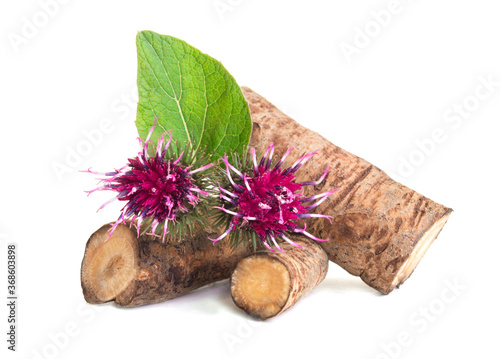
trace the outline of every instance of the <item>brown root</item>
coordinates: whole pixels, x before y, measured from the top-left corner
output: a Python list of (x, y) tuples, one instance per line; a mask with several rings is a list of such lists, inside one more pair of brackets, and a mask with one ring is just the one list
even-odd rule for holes
[[(383, 171), (364, 160), (336, 146), (320, 135), (302, 126), (283, 113), (261, 96), (247, 88), (241, 88), (249, 104), (253, 125), (252, 135), (250, 145), (263, 152), (270, 143), (274, 143), (276, 156), (280, 156), (290, 147), (294, 147), (294, 153), (298, 156), (317, 151), (318, 155), (312, 157), (297, 173), (297, 181), (314, 180), (320, 177), (328, 164), (330, 170), (325, 180), (318, 185), (304, 187), (306, 197), (336, 188), (340, 189), (319, 206), (318, 212), (333, 216), (333, 225), (325, 220), (316, 219), (308, 222), (308, 230), (314, 235), (320, 238), (330, 238), (330, 241), (320, 243), (330, 259), (352, 274), (360, 277), (367, 284), (385, 294), (402, 284), (411, 274), (430, 245), (437, 236), (451, 214), (451, 209), (437, 203), (394, 181)], [(285, 166), (294, 161), (294, 156), (288, 156)]]
[(130, 228), (119, 224), (113, 234), (108, 238), (110, 226), (108, 223), (96, 231), (88, 240), (82, 264), (81, 281), (84, 296), (87, 302), (95, 304), (112, 301), (121, 306), (130, 307), (166, 301), (211, 283), (228, 278), (239, 261), (253, 251), (242, 244), (233, 250), (227, 240), (213, 244), (207, 237), (217, 234), (200, 230), (197, 234), (188, 238), (181, 242), (163, 244), (155, 237), (144, 235), (137, 238), (134, 227)]
[(328, 268), (328, 259), (326, 254), (319, 245), (306, 238), (295, 236), (293, 240), (303, 248), (297, 248), (285, 242), (282, 246), (284, 252), (277, 252), (263, 251), (245, 258), (239, 262), (231, 277), (231, 295), (236, 305), (252, 316), (264, 320), (284, 312), (305, 296), (325, 278)]

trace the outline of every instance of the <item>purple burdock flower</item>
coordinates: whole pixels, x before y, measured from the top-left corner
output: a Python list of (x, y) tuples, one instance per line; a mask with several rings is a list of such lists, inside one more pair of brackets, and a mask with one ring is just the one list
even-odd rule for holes
[[(136, 220), (137, 235), (140, 235), (141, 224), (147, 225), (146, 231), (150, 228), (150, 233), (161, 237), (164, 242), (169, 230), (169, 223), (177, 223), (179, 219), (193, 211), (201, 200), (200, 195), (208, 196), (212, 185), (206, 176), (199, 176), (199, 172), (214, 166), (214, 163), (199, 166), (206, 159), (200, 153), (196, 154), (186, 145), (182, 152), (177, 143), (172, 143), (172, 136), (165, 142), (163, 133), (158, 141), (156, 147), (148, 150), (150, 139), (156, 125), (156, 120), (145, 141), (140, 140), (141, 150), (136, 157), (129, 159), (127, 165), (114, 171), (105, 173), (95, 172), (90, 169), (86, 172), (106, 176), (99, 181), (104, 184), (91, 191), (87, 191), (89, 195), (96, 191), (107, 190), (117, 192), (116, 196), (102, 205), (99, 210), (115, 200), (127, 202), (122, 209), (119, 217), (110, 230), (110, 236), (119, 224), (129, 220), (131, 225)], [(182, 221), (181, 226), (191, 225), (191, 222)], [(199, 214), (194, 218), (200, 220)], [(174, 232), (182, 232), (182, 228)], [(160, 234), (155, 234), (158, 228)]]
[[(227, 229), (220, 237), (211, 240), (215, 242), (227, 236), (231, 232), (238, 230), (253, 232), (268, 249), (274, 252), (269, 241), (279, 250), (283, 251), (276, 240), (280, 238), (295, 246), (300, 247), (287, 236), (288, 232), (301, 233), (314, 240), (325, 241), (329, 239), (320, 239), (305, 231), (305, 218), (320, 217), (330, 220), (331, 216), (321, 214), (309, 213), (309, 211), (325, 201), (330, 194), (334, 193), (337, 189), (332, 190), (306, 198), (302, 193), (301, 188), (308, 185), (317, 185), (324, 180), (328, 172), (328, 166), (323, 174), (317, 181), (295, 182), (296, 171), (317, 152), (307, 154), (299, 158), (290, 168), (282, 169), (281, 165), (292, 150), (292, 147), (285, 153), (281, 160), (273, 166), (271, 164), (275, 146), (271, 144), (264, 154), (258, 164), (255, 149), (251, 148), (253, 164), (250, 175), (239, 170), (230, 163), (226, 155), (224, 156), (225, 170), (231, 188), (223, 188), (219, 183), (220, 196), (224, 203), (222, 207), (215, 207), (232, 216)], [(231, 170), (236, 175), (234, 180), (231, 174)], [(311, 204), (306, 204), (315, 200), (319, 200)], [(303, 222), (304, 228), (298, 227)]]

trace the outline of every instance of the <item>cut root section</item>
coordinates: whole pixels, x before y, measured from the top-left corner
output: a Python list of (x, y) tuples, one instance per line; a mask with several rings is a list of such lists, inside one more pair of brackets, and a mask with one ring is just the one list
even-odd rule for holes
[(263, 254), (248, 257), (244, 259), (239, 263), (232, 276), (231, 283), (231, 292), (233, 299), (237, 305), (251, 315), (261, 319), (272, 317), (279, 313), (285, 305), (290, 293), (290, 275), (285, 265), (278, 260), (267, 255)]
[(304, 247), (300, 249), (286, 243), (282, 245), (285, 252), (259, 252), (240, 261), (236, 267), (231, 277), (231, 295), (236, 305), (250, 315), (263, 320), (273, 317), (287, 310), (319, 284), (325, 278), (328, 267), (328, 259), (326, 254), (319, 245), (304, 237), (298, 236), (292, 240)]
[(133, 233), (126, 226), (118, 226), (114, 232), (109, 238), (109, 226), (105, 226), (93, 234), (88, 243), (82, 265), (82, 283), (85, 299), (90, 303), (102, 303), (115, 299), (117, 295), (124, 291), (127, 287), (134, 279), (137, 273), (139, 266), (137, 239)]
[(419, 241), (415, 246), (412, 252), (408, 258), (403, 264), (396, 274), (394, 279), (387, 291), (390, 292), (393, 288), (401, 285), (413, 272), (415, 268), (422, 258), (430, 246), (437, 237), (442, 229), (446, 223), (451, 213), (451, 211), (433, 224), (424, 234)]

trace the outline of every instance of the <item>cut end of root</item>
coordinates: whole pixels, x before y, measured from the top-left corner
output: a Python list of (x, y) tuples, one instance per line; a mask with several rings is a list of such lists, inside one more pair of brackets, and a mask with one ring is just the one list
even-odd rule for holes
[(232, 297), (236, 305), (250, 315), (260, 319), (266, 319), (277, 315), (285, 305), (288, 299), (290, 292), (290, 275), (285, 265), (278, 260), (269, 256), (263, 255), (253, 255), (240, 261), (233, 273), (231, 280), (231, 291)]
[(386, 294), (392, 291), (395, 287), (399, 287), (412, 273), (430, 246), (437, 237), (451, 214), (452, 210), (449, 210), (444, 216), (433, 224), (424, 234), (413, 250), (410, 255), (397, 272), (390, 286), (389, 286)]
[(108, 229), (111, 227), (108, 225), (103, 227), (93, 234), (89, 240), (82, 264), (81, 279), (85, 298), (88, 302), (93, 304), (106, 302), (115, 299), (117, 295), (124, 291), (127, 287), (134, 279), (137, 273), (138, 267), (138, 250), (137, 239), (134, 233), (126, 225), (118, 225), (112, 235), (108, 238), (109, 234)]

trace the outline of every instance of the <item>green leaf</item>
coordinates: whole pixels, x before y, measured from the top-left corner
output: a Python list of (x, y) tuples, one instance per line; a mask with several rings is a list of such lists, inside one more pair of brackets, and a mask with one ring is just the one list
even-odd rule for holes
[(136, 124), (140, 138), (145, 139), (157, 116), (158, 124), (152, 136), (153, 142), (164, 132), (171, 130), (174, 139), (188, 142), (195, 150), (204, 149), (207, 154), (213, 154), (217, 158), (232, 151), (242, 153), (248, 145), (252, 126), (248, 105), (237, 83), (220, 62), (205, 54), (183, 41), (173, 37), (159, 34), (149, 31), (142, 31), (137, 34), (139, 100)]

